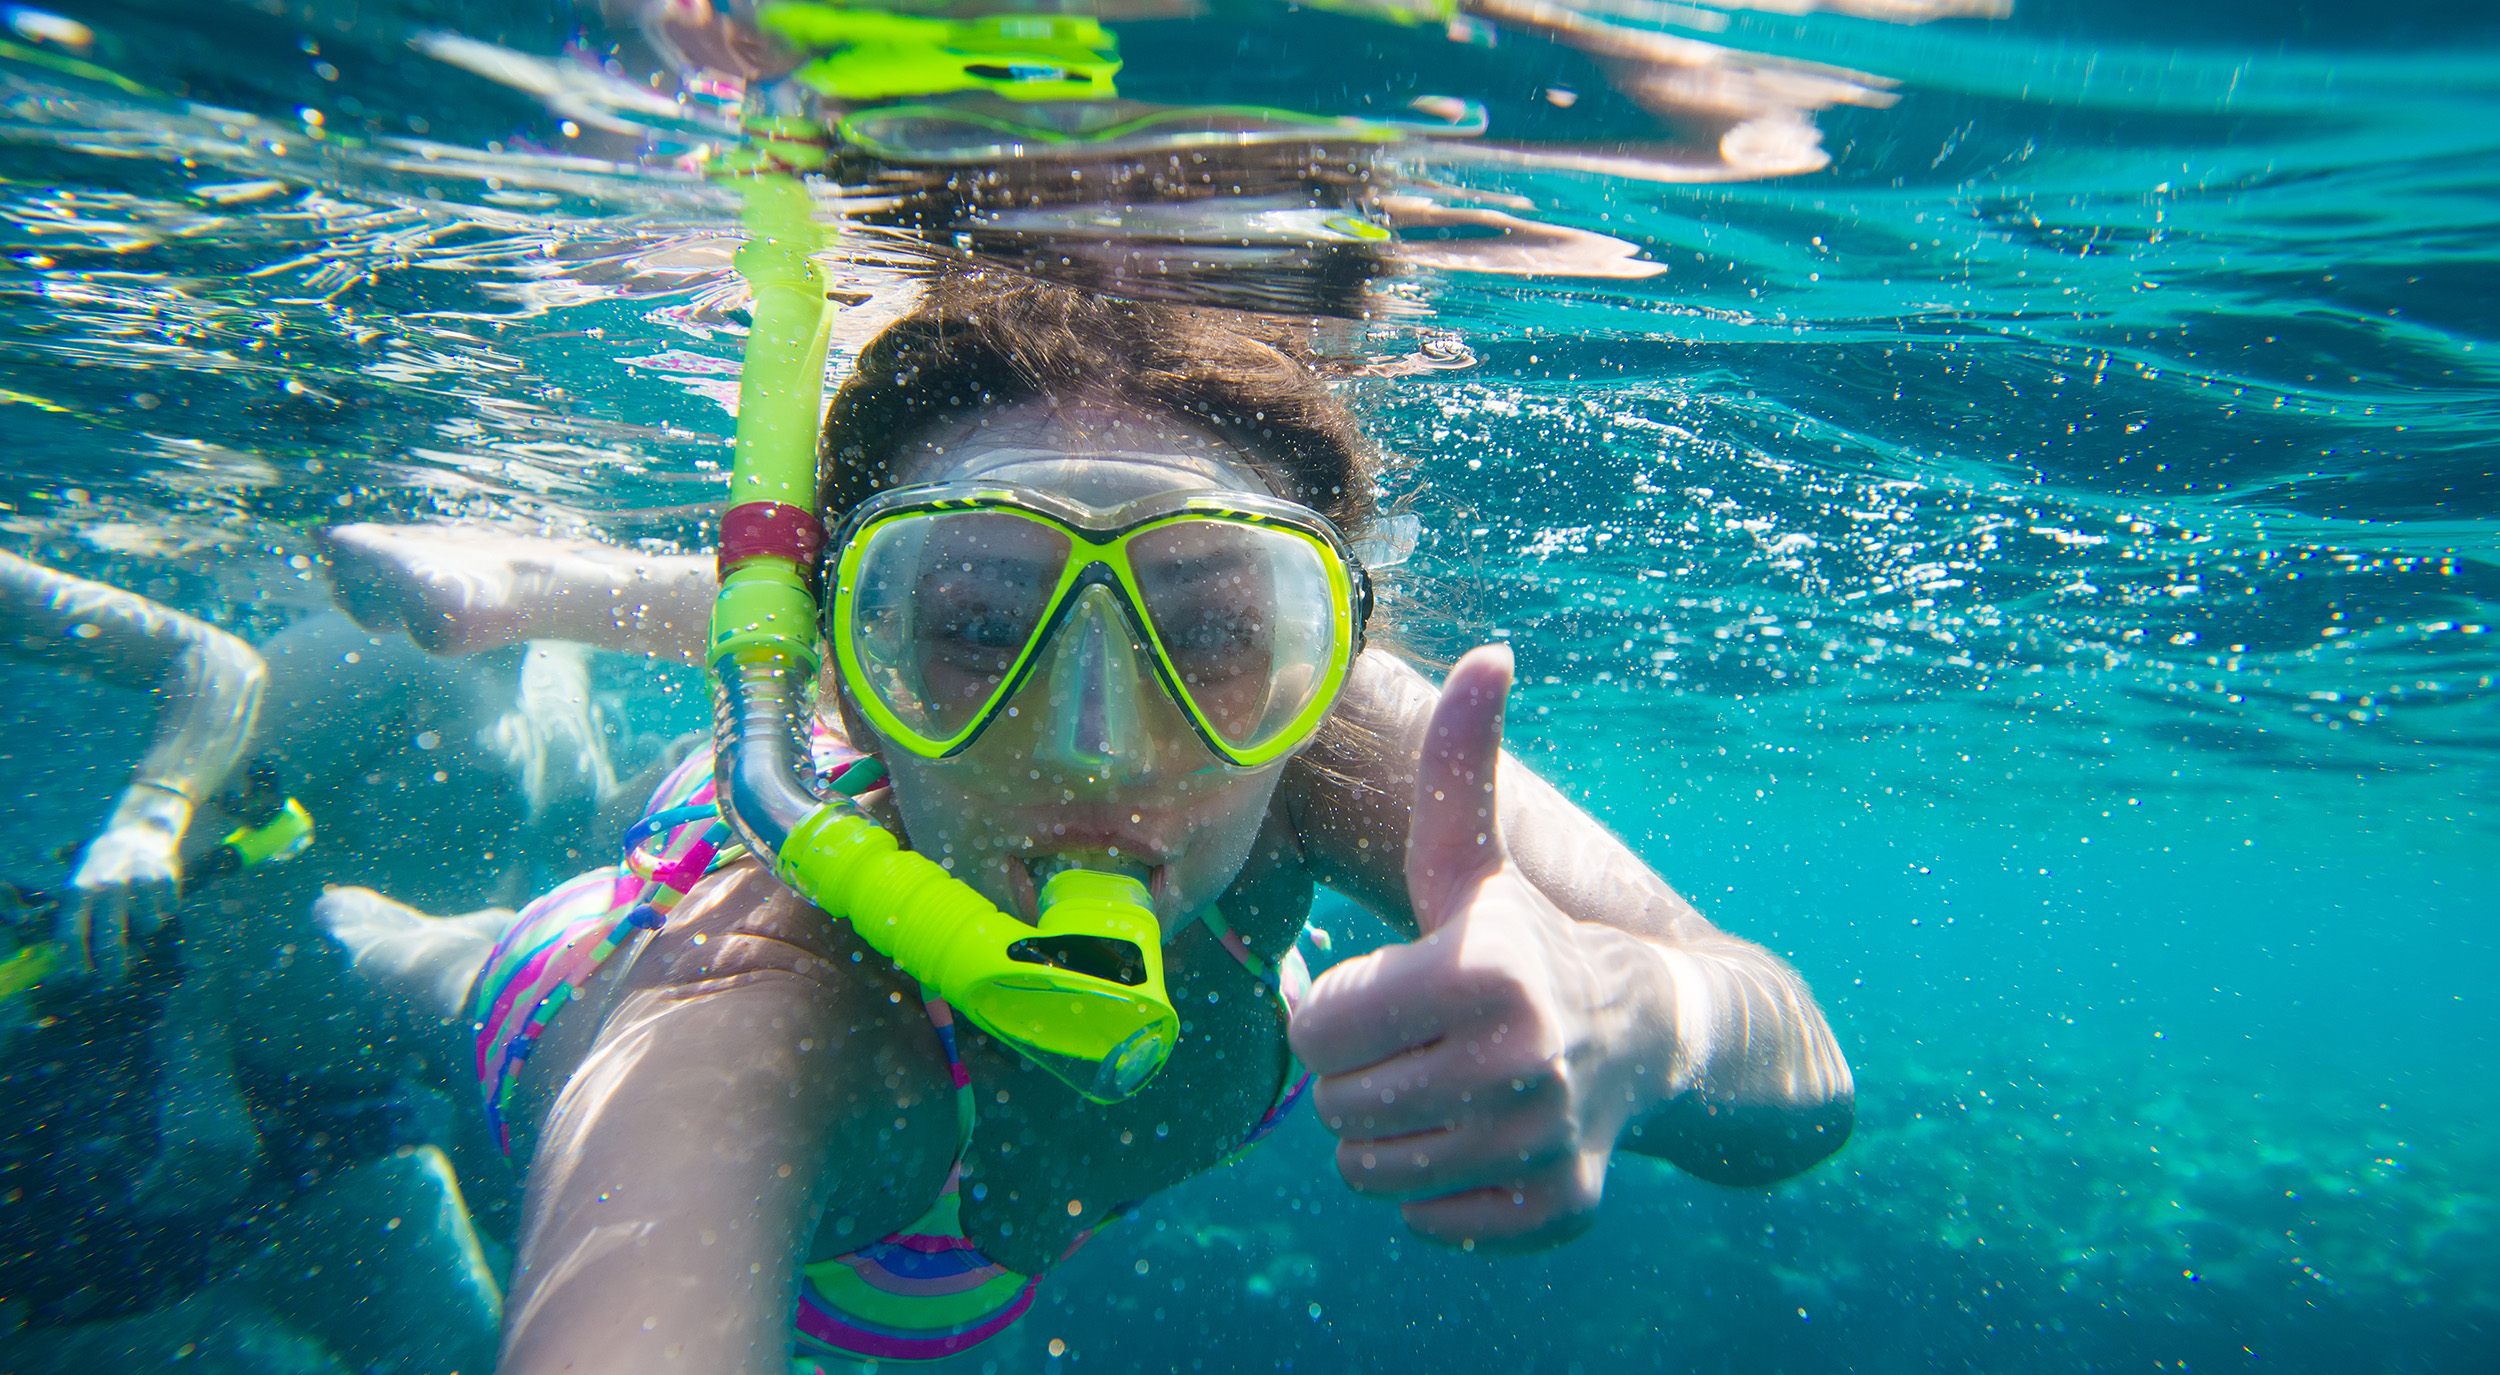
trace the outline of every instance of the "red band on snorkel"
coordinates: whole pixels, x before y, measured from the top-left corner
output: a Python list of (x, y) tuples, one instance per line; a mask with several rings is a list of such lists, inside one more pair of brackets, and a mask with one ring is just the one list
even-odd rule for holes
[(815, 515), (800, 508), (778, 502), (762, 501), (733, 506), (722, 515), (717, 571), (724, 579), (733, 569), (758, 558), (775, 557), (789, 559), (811, 580), (826, 540), (823, 524)]

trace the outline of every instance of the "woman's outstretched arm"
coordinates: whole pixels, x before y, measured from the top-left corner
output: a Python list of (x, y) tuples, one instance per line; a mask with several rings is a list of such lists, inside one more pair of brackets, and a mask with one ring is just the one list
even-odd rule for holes
[[(1604, 827), (1515, 759), (1503, 753), (1498, 769), (1498, 821), (1515, 869), (1566, 917), (1631, 939), (1588, 938), (1616, 948), (1594, 954), (1657, 984), (1677, 1047), (1672, 1065), (1658, 1068), (1671, 1081), (1659, 1104), (1630, 1119), (1620, 1144), (1725, 1184), (1761, 1184), (1798, 1172), (1839, 1148), (1853, 1119), (1854, 1083), (1832, 1032), (1800, 976), (1770, 952), (1717, 929)], [(1441, 693), (1411, 667), (1387, 654), (1366, 653), (1338, 713), (1344, 724), (1298, 760), (1280, 794), (1292, 809), (1312, 872), (1402, 928), (1416, 930), (1409, 885), (1408, 844), (1416, 781)]]
[[(638, 958), (616, 1003), (540, 1120), (498, 1371), (511, 1375), (596, 1371), (609, 1375), (785, 1375), (799, 1264), (829, 1203), (864, 1227), (899, 1227), (909, 1216), (888, 1219), (848, 1143), (888, 1134), (877, 1159), (923, 1156), (932, 1195), (952, 1158), (952, 1100), (933, 1039), (852, 1034), (902, 1011), (824, 942), (827, 922), (750, 863), (715, 874), (692, 893)], [(523, 1073), (523, 1087), (568, 1069), (562, 1036), (583, 1034), (559, 1019)], [(884, 1063), (905, 1051), (867, 1049), (929, 1041), (929, 1064)], [(898, 1111), (921, 1089), (947, 1112)], [(906, 1114), (921, 1130), (892, 1130)]]
[[(1722, 1182), (1758, 1182), (1797, 1172), (1837, 1148), (1849, 1132), (1854, 1092), (1846, 1063), (1802, 979), (1769, 952), (1719, 931), (1613, 835), (1525, 766), (1503, 757), (1500, 816), (1518, 870), (1566, 916), (1637, 939), (1650, 951), (1673, 951), (1679, 1027), (1690, 1052), (1687, 1090), (1632, 1127), (1626, 1144)], [(427, 647), (453, 653), (530, 638), (573, 638), (611, 649), (697, 661), (714, 583), (711, 561), (541, 540), (513, 540), (445, 527), (345, 526), (329, 532), (342, 600), (372, 629), (404, 624)], [(1393, 655), (1365, 653), (1337, 713), (1338, 725), (1295, 764), (1278, 796), (1290, 809), (1312, 872), (1407, 930), (1414, 929), (1404, 870), (1410, 808), (1422, 737), (1440, 694), (1425, 678)]]
[(147, 934), (172, 915), (181, 877), (179, 847), (196, 808), (225, 785), (254, 739), (268, 674), (260, 654), (231, 634), (133, 594), (0, 553), (0, 652), (153, 694), (159, 702), (155, 736), (101, 831), (87, 843), (73, 879), (74, 901), (62, 905), (56, 930), (74, 972), (102, 969), (109, 981), (122, 979), (131, 936)]

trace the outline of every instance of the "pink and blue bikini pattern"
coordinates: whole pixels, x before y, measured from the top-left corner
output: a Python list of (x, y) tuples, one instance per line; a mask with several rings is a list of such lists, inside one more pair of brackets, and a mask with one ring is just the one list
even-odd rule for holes
[[(714, 791), (714, 755), (709, 748), (696, 750), (661, 782), (640, 820), (625, 835), (621, 863), (576, 877), (527, 905), (495, 945), (476, 983), (471, 1015), (476, 1029), (475, 1066), (490, 1126), (504, 1150), (511, 1150), (510, 1108), (519, 1072), (541, 1035), (563, 1008), (580, 996), (620, 947), (657, 929), (697, 881), (717, 865), (744, 852), (719, 814)], [(882, 778), (881, 766), (850, 748), (819, 722), (812, 741), (818, 773), (838, 791), (862, 792)]]

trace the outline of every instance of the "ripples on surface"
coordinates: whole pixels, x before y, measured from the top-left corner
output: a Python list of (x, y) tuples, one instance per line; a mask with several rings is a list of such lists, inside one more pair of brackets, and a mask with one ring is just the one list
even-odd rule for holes
[[(1734, 13), (1714, 37), (1854, 71), (1893, 108), (1826, 115), (1834, 172), (1804, 181), (1675, 187), (1565, 170), (1416, 154), (1431, 211), (1533, 221), (1636, 245), (1646, 278), (1487, 277), (1434, 266), (1439, 225), (1423, 224), (1369, 339), (1333, 330), (1337, 348), (1462, 366), (1367, 388), (1433, 531), (1420, 565), (1520, 646), (1544, 709), (1629, 693), (1664, 720), (1846, 735), (1915, 732), (1948, 699), (2088, 759), (2143, 733), (2242, 766), (2487, 773), (2493, 404), (2487, 292), (2495, 150), (2484, 51), (2360, 56), (2063, 50), (2012, 32)], [(85, 60), (24, 40), (7, 70), (9, 379), (19, 528), (134, 554), (292, 543), (280, 523), (392, 513), (492, 514), (696, 545), (720, 482), (742, 320), (730, 202), (691, 170), (729, 116), (596, 67), (559, 14), (459, 38), (358, 13), (226, 38), (212, 85), (164, 15), (102, 14)], [(854, 263), (846, 335), (855, 343), (895, 308), (890, 271)], [(1151, 67), (1155, 43), (1130, 37), (1130, 72)]]

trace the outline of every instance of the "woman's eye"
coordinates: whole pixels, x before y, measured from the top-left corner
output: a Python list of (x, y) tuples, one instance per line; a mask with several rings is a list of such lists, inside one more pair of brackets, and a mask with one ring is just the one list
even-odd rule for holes
[(1022, 628), (1017, 618), (995, 614), (960, 614), (948, 617), (933, 627), (933, 638), (960, 646), (1011, 651), (1021, 646)]
[(984, 664), (1016, 653), (1030, 633), (1033, 619), (1028, 608), (1003, 602), (974, 590), (941, 584), (922, 588), (924, 601), (917, 634), (928, 653), (943, 659)]
[(1193, 673), (1239, 671), (1248, 666), (1241, 661), (1265, 647), (1269, 634), (1264, 619), (1253, 614), (1191, 616), (1178, 625), (1165, 627), (1167, 643), (1176, 654), (1189, 656), (1193, 661)]

